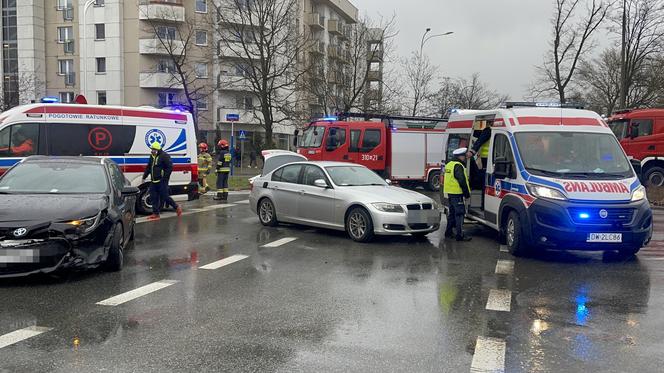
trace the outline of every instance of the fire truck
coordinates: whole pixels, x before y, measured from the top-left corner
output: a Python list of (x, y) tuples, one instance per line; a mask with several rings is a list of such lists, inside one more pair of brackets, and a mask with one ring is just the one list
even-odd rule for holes
[(414, 187), (423, 186), (436, 192), (440, 188), (440, 171), (445, 152), (447, 119), (441, 118), (397, 116), (357, 113), (344, 113), (337, 116), (313, 121), (301, 132), (296, 131), (295, 143), (298, 149), (298, 153), (313, 161), (336, 161), (356, 163), (366, 166), (385, 178), (404, 186)]

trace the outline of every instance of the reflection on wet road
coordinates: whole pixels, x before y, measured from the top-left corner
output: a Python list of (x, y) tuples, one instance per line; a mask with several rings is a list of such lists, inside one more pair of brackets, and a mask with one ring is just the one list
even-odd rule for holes
[(373, 244), (356, 244), (342, 233), (296, 226), (263, 227), (249, 211), (245, 195), (236, 195), (222, 208), (206, 198), (188, 205), (190, 215), (138, 224), (135, 245), (126, 252), (125, 269), (119, 273), (92, 272), (68, 275), (58, 279), (36, 278), (0, 281), (0, 372), (83, 371), (152, 372), (215, 371), (240, 372), (272, 371), (281, 372), (466, 372), (471, 371), (542, 372), (594, 371), (609, 372), (656, 372), (664, 363), (664, 225), (664, 213), (656, 212), (655, 242), (632, 260), (599, 253), (544, 253), (531, 258), (515, 258), (500, 248), (493, 232), (478, 226), (468, 228), (476, 238), (468, 244), (442, 240), (438, 232), (421, 241), (408, 237), (380, 238)]

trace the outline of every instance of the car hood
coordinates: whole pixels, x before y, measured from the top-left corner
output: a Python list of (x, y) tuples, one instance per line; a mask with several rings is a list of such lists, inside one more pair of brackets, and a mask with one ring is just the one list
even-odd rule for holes
[(382, 202), (405, 205), (405, 204), (426, 203), (433, 203), (432, 199), (420, 193), (398, 187), (390, 186), (348, 186), (346, 187), (337, 187), (341, 190), (350, 192), (357, 200), (367, 203)]
[(16, 222), (20, 222), (24, 225), (57, 221), (78, 219), (93, 216), (106, 207), (108, 203), (108, 198), (104, 195), (50, 195), (20, 194), (8, 194), (6, 195), (0, 195), (0, 227), (5, 226), (14, 226)]

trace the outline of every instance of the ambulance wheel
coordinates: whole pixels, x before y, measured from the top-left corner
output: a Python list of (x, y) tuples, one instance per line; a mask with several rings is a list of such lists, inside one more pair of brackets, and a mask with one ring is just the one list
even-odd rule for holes
[(150, 194), (148, 188), (143, 188), (141, 191), (137, 200), (137, 212), (142, 215), (147, 215), (152, 213), (152, 205), (150, 199)]
[(645, 178), (648, 186), (664, 186), (664, 168), (656, 166), (648, 168), (645, 174)]
[(521, 256), (526, 254), (526, 247), (523, 236), (522, 228), (519, 216), (516, 211), (511, 211), (508, 216), (504, 228), (506, 244), (510, 253), (516, 256)]
[(440, 189), (440, 171), (434, 171), (430, 173), (430, 174), (427, 186), (430, 191), (439, 191)]

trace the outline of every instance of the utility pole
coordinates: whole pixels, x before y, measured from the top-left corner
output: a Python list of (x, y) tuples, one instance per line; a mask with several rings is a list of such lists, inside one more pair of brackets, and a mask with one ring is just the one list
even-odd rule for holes
[(621, 48), (620, 83), (620, 87), (619, 108), (622, 109), (626, 108), (627, 102), (627, 89), (626, 85), (627, 63), (626, 49), (627, 37), (627, 0), (623, 0), (622, 19), (622, 31)]

